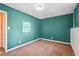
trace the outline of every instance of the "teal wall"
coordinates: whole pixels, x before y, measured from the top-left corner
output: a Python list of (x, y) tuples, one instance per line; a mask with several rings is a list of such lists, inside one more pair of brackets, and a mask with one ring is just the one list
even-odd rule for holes
[[(9, 18), (7, 20), (8, 24), (7, 24), (10, 28), (11, 29), (6, 31), (8, 31), (8, 35), (7, 33), (8, 37), (7, 40), (8, 38), (8, 43), (7, 41), (8, 45), (7, 44), (8, 48), (6, 49), (8, 49), (18, 46), (22, 44), (33, 40), (39, 37), (39, 20), (36, 20), (38, 19), (34, 17), (26, 14), (17, 10), (14, 9), (10, 7), (6, 6), (2, 4), (0, 4), (0, 10), (3, 10), (7, 12), (8, 14), (7, 18)], [(22, 22), (24, 21), (32, 23), (31, 24), (31, 32), (27, 33), (29, 32), (26, 33), (23, 33), (22, 30)], [(22, 43), (19, 43), (19, 41), (22, 41)]]
[(45, 18), (47, 19), (42, 19), (40, 23), (40, 37), (43, 38), (51, 39), (52, 36), (54, 39), (54, 40), (66, 42), (70, 42), (70, 28), (73, 27), (73, 14), (67, 14), (69, 15), (64, 15), (55, 17)]
[(78, 3), (74, 11), (74, 25), (75, 27), (79, 27), (79, 5)]
[[(8, 35), (7, 39), (9, 40), (7, 42), (8, 46), (7, 44), (8, 48), (6, 49), (11, 49), (12, 48), (28, 42), (38, 38), (40, 37), (41, 38), (45, 38), (50, 39), (52, 36), (54, 39), (55, 40), (66, 42), (70, 42), (70, 29), (73, 25), (73, 19), (71, 18), (73, 18), (72, 14), (65, 15), (54, 17), (52, 17), (40, 20), (30, 15), (29, 15), (17, 10), (2, 4), (0, 4), (0, 10), (3, 10), (7, 12), (8, 16), (7, 17), (7, 23), (8, 21), (7, 25), (12, 29), (8, 30), (7, 29), (8, 33), (7, 35)], [(22, 25), (23, 21), (30, 22), (31, 24), (31, 32), (23, 33), (22, 30)], [(20, 40), (22, 43), (19, 43)]]

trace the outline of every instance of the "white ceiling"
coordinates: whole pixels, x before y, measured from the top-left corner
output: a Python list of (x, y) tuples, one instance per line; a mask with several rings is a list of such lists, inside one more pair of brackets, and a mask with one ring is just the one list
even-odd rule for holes
[(69, 14), (73, 12), (76, 5), (75, 3), (44, 3), (44, 10), (42, 11), (37, 11), (35, 7), (35, 3), (3, 3), (6, 5), (21, 11), (33, 16), (39, 18), (40, 19), (44, 19), (45, 18), (57, 16), (62, 15)]

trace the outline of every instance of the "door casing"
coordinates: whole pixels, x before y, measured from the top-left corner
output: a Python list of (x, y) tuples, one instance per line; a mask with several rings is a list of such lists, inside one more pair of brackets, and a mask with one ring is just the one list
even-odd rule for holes
[(2, 10), (0, 10), (0, 12), (5, 14), (4, 21), (5, 21), (4, 26), (5, 26), (4, 35), (5, 37), (3, 43), (5, 43), (4, 46), (5, 52), (9, 51), (7, 49), (7, 12)]

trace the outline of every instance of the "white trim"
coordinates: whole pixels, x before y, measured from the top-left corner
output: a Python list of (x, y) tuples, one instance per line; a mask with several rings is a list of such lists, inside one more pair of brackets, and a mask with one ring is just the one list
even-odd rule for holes
[(2, 43), (5, 43), (4, 48), (6, 53), (7, 49), (7, 12), (2, 10), (0, 10), (0, 12), (6, 13), (5, 14), (5, 37), (4, 41), (6, 41)]
[(74, 18), (74, 10), (73, 13), (73, 27), (75, 27)]
[(79, 29), (79, 27), (73, 27), (75, 28), (70, 28), (70, 30), (73, 29)]
[(32, 43), (39, 40), (44, 40), (53, 42), (65, 44), (69, 44), (70, 46), (70, 43), (63, 42), (54, 40), (52, 40), (44, 38), (40, 38), (33, 40), (29, 42), (23, 44), (15, 47), (7, 50), (7, 52), (9, 52), (16, 49), (21, 47)]
[(9, 52), (13, 50), (21, 47), (32, 43), (39, 40), (39, 38), (34, 40), (33, 40), (29, 42), (22, 44), (13, 48), (7, 50), (7, 52)]
[(6, 42), (5, 46), (6, 44), (5, 52), (7, 52), (7, 17), (8, 15), (6, 11), (6, 24), (5, 25), (6, 29), (6, 33), (5, 31), (6, 35), (6, 41), (4, 42)]
[(76, 4), (73, 11), (73, 27), (75, 27), (75, 26), (74, 19), (75, 21), (74, 16), (74, 12), (77, 6), (77, 4)]
[(59, 43), (65, 44), (69, 44), (70, 46), (70, 43), (60, 41), (54, 40), (52, 40), (44, 38), (40, 38), (38, 39), (49, 41)]

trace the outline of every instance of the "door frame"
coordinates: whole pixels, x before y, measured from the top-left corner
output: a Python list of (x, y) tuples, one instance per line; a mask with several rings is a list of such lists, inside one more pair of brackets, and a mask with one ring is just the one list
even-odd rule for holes
[(5, 38), (3, 44), (4, 42), (4, 45), (5, 49), (4, 47), (6, 53), (8, 51), (7, 48), (7, 12), (2, 10), (0, 10), (0, 12), (4, 13), (5, 15), (5, 19), (4, 17), (5, 25), (4, 23), (5, 28), (5, 32), (4, 30), (5, 36), (4, 34)]

